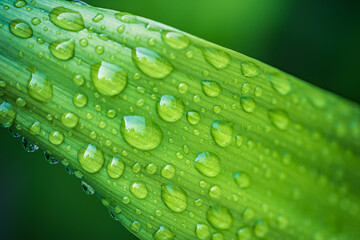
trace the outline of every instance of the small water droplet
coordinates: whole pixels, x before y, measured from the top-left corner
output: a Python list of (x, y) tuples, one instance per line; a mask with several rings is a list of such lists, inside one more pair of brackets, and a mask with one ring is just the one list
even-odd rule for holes
[(115, 17), (119, 20), (125, 23), (137, 23), (137, 19), (136, 16), (133, 15), (129, 13), (123, 12), (117, 12), (119, 13), (115, 13)]
[(188, 202), (188, 197), (185, 191), (181, 188), (175, 185), (171, 184), (165, 184), (161, 186), (161, 199), (170, 210), (177, 213), (182, 212), (187, 208)]
[(221, 230), (225, 230), (230, 229), (233, 223), (233, 218), (228, 209), (227, 208), (220, 205), (211, 205), (208, 209), (206, 215), (208, 222), (215, 228)]
[(210, 177), (214, 177), (218, 175), (219, 174), (221, 169), (219, 157), (215, 154), (210, 152), (203, 152), (199, 154), (198, 154), (194, 162), (195, 167), (199, 172), (205, 176)]
[(25, 39), (29, 38), (33, 36), (33, 31), (30, 25), (27, 23), (19, 19), (14, 19), (9, 25), (9, 29), (11, 33), (18, 37)]
[(160, 226), (158, 230), (155, 232), (153, 236), (154, 240), (171, 240), (175, 239), (175, 234), (170, 230), (166, 227), (162, 226)]
[(274, 126), (281, 130), (285, 130), (287, 127), (290, 121), (288, 116), (286, 112), (282, 110), (278, 109), (268, 110), (268, 116), (270, 120)]
[(157, 79), (162, 79), (167, 77), (173, 70), (173, 68), (169, 61), (164, 58), (161, 56), (156, 52), (147, 48), (139, 47), (138, 47), (133, 50), (132, 57), (134, 62), (139, 69), (144, 73), (150, 77)]
[(35, 135), (36, 135), (40, 134), (41, 128), (41, 123), (39, 122), (34, 122), (29, 128), (29, 130), (30, 134)]
[(278, 73), (271, 73), (273, 74), (269, 74), (269, 79), (274, 90), (278, 92), (279, 94), (283, 95), (287, 95), (291, 90), (291, 84), (289, 80), (285, 75)]
[(82, 181), (81, 184), (81, 186), (84, 192), (88, 195), (92, 195), (96, 192), (95, 191), (89, 184), (84, 181)]
[(2, 102), (0, 106), (0, 126), (4, 128), (10, 128), (13, 123), (15, 119), (17, 114), (14, 108), (11, 103), (6, 102)]
[(226, 68), (229, 64), (231, 60), (231, 58), (229, 54), (221, 50), (213, 48), (207, 47), (208, 48), (203, 48), (201, 49), (203, 53), (205, 60), (218, 70)]
[(229, 121), (219, 120), (217, 120), (212, 123), (210, 130), (212, 137), (218, 146), (224, 147), (228, 146), (231, 142), (233, 138), (234, 134), (233, 123)]
[(221, 197), (221, 188), (218, 186), (214, 186), (210, 188), (209, 192), (209, 196), (213, 198), (217, 199)]
[(126, 71), (121, 67), (117, 65), (103, 61), (96, 64), (92, 65), (91, 70), (91, 78), (96, 89), (101, 93), (105, 95), (112, 96), (116, 95), (123, 91), (127, 84), (128, 79), (128, 75)]
[(183, 102), (179, 99), (171, 95), (163, 95), (159, 100), (157, 103), (156, 108), (157, 108), (157, 112), (162, 119), (169, 122), (174, 122), (179, 120), (182, 116), (185, 108)]
[(131, 116), (125, 116), (122, 120), (120, 128), (121, 133), (125, 141), (132, 146), (142, 150), (150, 150), (156, 148), (160, 143), (162, 139), (162, 133), (158, 125), (154, 123), (150, 120), (142, 116), (133, 115)]
[(16, 105), (20, 107), (25, 107), (27, 103), (26, 100), (20, 97), (19, 96), (16, 100)]
[(130, 227), (130, 230), (136, 233), (140, 231), (141, 225), (141, 223), (137, 221), (135, 221), (131, 223), (129, 229)]
[(176, 170), (174, 166), (170, 164), (168, 164), (162, 168), (161, 171), (161, 175), (166, 178), (169, 179), (173, 178), (175, 174)]
[(221, 86), (217, 83), (213, 81), (202, 81), (201, 83), (203, 91), (204, 91), (205, 95), (209, 96), (210, 97), (217, 97), (222, 91), (222, 90)]
[(74, 57), (75, 43), (76, 42), (72, 39), (66, 39), (64, 40), (58, 40), (54, 42), (49, 45), (49, 49), (52, 55), (56, 58), (62, 60), (69, 60)]
[(40, 18), (36, 17), (34, 17), (34, 19), (33, 17), (31, 21), (33, 25), (39, 25), (41, 22)]
[(255, 225), (253, 231), (255, 236), (262, 238), (263, 237), (266, 235), (269, 229), (269, 225), (267, 221), (262, 220), (258, 220)]
[(77, 126), (79, 119), (79, 118), (76, 114), (69, 112), (64, 113), (61, 117), (61, 121), (63, 125), (69, 128), (73, 128)]
[(48, 139), (50, 142), (51, 143), (55, 145), (59, 145), (63, 143), (64, 139), (64, 136), (61, 132), (57, 131), (52, 131), (49, 135)]
[(188, 88), (189, 88), (187, 83), (179, 83), (178, 88), (177, 87), (178, 92), (182, 94), (186, 94), (188, 90)]
[(213, 232), (211, 240), (224, 240), (224, 237), (222, 233), (218, 232), (214, 233)]
[(97, 15), (93, 18), (92, 19), (93, 22), (99, 22), (104, 19), (104, 15), (100, 13), (97, 13), (99, 14), (95, 14)]
[(194, 111), (188, 111), (187, 114), (187, 119), (189, 123), (193, 125), (197, 125), (200, 121), (201, 117), (199, 113), (200, 112)]
[(85, 107), (87, 105), (88, 99), (86, 95), (80, 93), (76, 93), (73, 99), (73, 101), (74, 105), (79, 108)]
[(179, 32), (176, 32), (164, 30), (163, 32), (162, 30), (162, 37), (163, 41), (171, 47), (175, 49), (184, 49), (189, 46), (190, 42), (190, 39), (185, 35)]
[(29, 95), (34, 99), (41, 102), (49, 102), (52, 100), (53, 96), (53, 91), (52, 84), (45, 75), (44, 75), (37, 71), (33, 71), (35, 72), (32, 72), (31, 77), (28, 83), (27, 84), (27, 90)]
[(48, 153), (49, 152), (44, 151), (44, 155), (45, 159), (48, 163), (54, 165), (52, 164), (57, 164), (59, 161)]
[(200, 223), (202, 224), (197, 224), (196, 227), (195, 231), (197, 238), (204, 240), (204, 239), (208, 239), (210, 236), (210, 230), (208, 225), (206, 224)]
[(252, 62), (242, 62), (241, 65), (241, 71), (243, 75), (243, 76), (251, 78), (256, 76), (259, 75), (260, 71), (260, 69), (257, 65)]
[(244, 111), (250, 113), (254, 112), (256, 108), (256, 104), (253, 98), (249, 97), (242, 97), (240, 100), (241, 106)]
[(146, 198), (148, 194), (148, 190), (145, 184), (145, 183), (137, 181), (133, 183), (132, 183), (130, 187), (130, 191), (136, 198), (140, 199), (144, 199)]
[(113, 179), (117, 179), (121, 177), (124, 171), (125, 166), (124, 162), (119, 159), (120, 158), (114, 157), (109, 162), (107, 166), (107, 173), (109, 177)]
[(250, 240), (252, 236), (252, 232), (250, 228), (248, 227), (242, 227), (237, 230), (237, 239), (240, 240)]
[(250, 175), (245, 172), (241, 171), (234, 173), (234, 179), (237, 185), (241, 188), (248, 188), (251, 184), (251, 180)]
[(56, 7), (50, 12), (49, 17), (50, 21), (55, 25), (60, 28), (70, 31), (74, 31), (77, 32), (83, 29), (84, 28), (84, 24), (83, 19), (80, 13), (64, 7)]
[(95, 146), (91, 144), (90, 144), (78, 150), (78, 155), (77, 155), (79, 163), (84, 170), (90, 173), (95, 173), (99, 171), (101, 169), (104, 164), (104, 156), (102, 151)]
[(24, 148), (24, 150), (31, 153), (32, 152), (36, 152), (34, 151), (38, 150), (39, 147), (26, 139), (27, 138), (22, 138), (22, 144)]

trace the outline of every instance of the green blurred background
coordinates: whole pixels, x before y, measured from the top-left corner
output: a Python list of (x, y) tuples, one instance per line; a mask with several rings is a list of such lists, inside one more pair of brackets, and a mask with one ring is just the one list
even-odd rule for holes
[[(255, 58), (354, 101), (360, 102), (360, 73), (359, 69), (360, 41), (360, 18), (358, 13), (359, 5), (357, 1), (265, 0), (144, 0), (104, 0), (100, 1), (88, 0), (91, 5), (124, 11), (156, 20)], [(79, 180), (65, 172), (62, 166), (52, 166), (46, 163), (41, 151), (30, 154), (22, 149), (20, 139), (12, 138), (6, 129), (0, 129), (1, 164), (0, 173), (1, 196), (0, 201), (0, 239), (47, 239), (136, 239), (117, 222), (113, 220), (97, 198), (87, 196), (81, 189)]]

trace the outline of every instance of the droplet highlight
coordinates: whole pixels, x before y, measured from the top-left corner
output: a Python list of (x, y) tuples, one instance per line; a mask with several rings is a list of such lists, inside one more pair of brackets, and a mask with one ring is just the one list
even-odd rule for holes
[(161, 186), (161, 198), (164, 203), (171, 211), (179, 213), (179, 212), (183, 212), (187, 207), (188, 203), (188, 197), (186, 192), (181, 188), (175, 185), (171, 184), (165, 184)]
[(15, 119), (17, 114), (14, 108), (11, 103), (6, 102), (2, 102), (0, 106), (0, 126), (4, 128), (10, 128), (13, 123)]
[(136, 198), (140, 199), (144, 199), (146, 198), (148, 194), (148, 190), (145, 184), (145, 183), (137, 181), (133, 183), (132, 183), (130, 187), (130, 191)]
[(203, 48), (201, 49), (204, 56), (205, 60), (218, 70), (226, 68), (230, 63), (231, 59), (230, 55), (227, 53), (221, 50), (209, 47), (205, 48)]
[(9, 25), (9, 29), (12, 34), (20, 38), (27, 39), (33, 36), (33, 31), (30, 25), (27, 23), (19, 19), (14, 19)]
[(206, 215), (208, 222), (215, 228), (221, 230), (225, 230), (230, 229), (233, 223), (233, 218), (228, 209), (227, 208), (220, 205), (211, 205), (208, 209)]
[(78, 160), (82, 168), (86, 171), (90, 173), (95, 173), (99, 171), (102, 167), (104, 164), (104, 156), (102, 151), (95, 146), (91, 144), (90, 144), (78, 150)]
[(157, 112), (162, 119), (168, 122), (174, 122), (179, 120), (182, 116), (185, 108), (183, 102), (179, 99), (171, 95), (163, 95), (159, 100), (157, 103), (156, 108), (157, 108)]
[(45, 75), (44, 75), (37, 71), (36, 71), (31, 74), (31, 78), (27, 84), (27, 89), (29, 96), (36, 100), (40, 102), (45, 102), (43, 103), (50, 102), (53, 98), (53, 91), (52, 84)]
[(232, 142), (234, 134), (233, 123), (229, 121), (219, 120), (217, 120), (212, 123), (210, 130), (211, 135), (214, 140), (216, 144), (222, 147), (226, 147), (227, 146)]
[(213, 81), (205, 81), (205, 80), (201, 82), (202, 89), (206, 96), (213, 97), (217, 97), (222, 91), (222, 90), (221, 86), (217, 83)]
[(179, 49), (180, 50), (184, 49), (188, 47), (190, 43), (190, 39), (185, 35), (179, 32), (169, 31), (165, 30), (163, 31), (162, 32), (162, 38), (165, 43), (171, 47), (175, 49)]
[(200, 173), (205, 176), (210, 177), (216, 177), (220, 172), (221, 168), (220, 161), (219, 157), (215, 154), (210, 152), (203, 152), (198, 154), (194, 162), (194, 166), (197, 170)]
[(117, 179), (121, 177), (124, 171), (125, 167), (125, 166), (124, 162), (119, 159), (120, 158), (114, 157), (109, 161), (109, 162), (107, 166), (107, 173), (109, 177), (113, 179)]
[(50, 12), (49, 17), (50, 21), (56, 26), (65, 30), (77, 32), (83, 29), (84, 29), (84, 24), (83, 19), (80, 13), (64, 7), (56, 7)]
[(73, 58), (74, 57), (75, 45), (75, 41), (72, 39), (67, 39), (63, 40), (59, 40), (52, 43), (49, 46), (50, 51), (52, 55), (56, 58), (60, 60), (69, 60)]

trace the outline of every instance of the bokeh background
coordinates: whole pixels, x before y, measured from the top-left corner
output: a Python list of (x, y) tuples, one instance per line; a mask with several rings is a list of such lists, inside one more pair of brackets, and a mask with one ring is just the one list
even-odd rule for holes
[[(125, 1), (113, 0), (86, 0), (90, 5), (121, 10), (162, 22), (210, 41), (253, 57), (323, 88), (338, 94), (353, 101), (360, 102), (360, 16), (358, 11), (360, 4), (356, 1), (271, 0), (129, 0)], [(52, 166), (46, 163), (42, 152), (26, 153), (21, 146), (20, 139), (12, 138), (6, 129), (0, 129), (0, 149), (1, 153), (0, 182), (0, 239), (35, 239), (40, 240), (63, 239), (136, 239), (117, 222), (113, 220), (97, 198), (93, 196), (89, 197), (81, 189), (79, 180), (67, 174), (61, 166)]]

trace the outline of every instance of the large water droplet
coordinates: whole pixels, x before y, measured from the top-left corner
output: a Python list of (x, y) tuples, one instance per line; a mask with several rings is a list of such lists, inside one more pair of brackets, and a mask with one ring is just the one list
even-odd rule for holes
[(232, 122), (221, 120), (217, 120), (213, 122), (210, 129), (210, 132), (213, 138), (217, 145), (224, 147), (228, 146), (231, 142), (233, 138), (234, 135), (233, 124)]
[(256, 104), (254, 99), (250, 97), (242, 97), (240, 100), (241, 106), (244, 111), (250, 113), (254, 112), (256, 108)]
[(33, 32), (31, 26), (27, 23), (19, 19), (14, 19), (9, 25), (9, 29), (11, 33), (18, 37), (25, 39), (29, 38), (33, 36)]
[(195, 232), (197, 237), (202, 240), (207, 239), (209, 238), (210, 234), (210, 230), (208, 225), (206, 224), (197, 224), (196, 227)]
[(31, 78), (27, 84), (27, 90), (29, 95), (34, 99), (41, 102), (49, 102), (52, 100), (53, 96), (53, 91), (52, 84), (45, 75), (44, 75), (37, 71), (36, 71), (31, 74)]
[(91, 144), (90, 144), (78, 150), (78, 160), (82, 168), (86, 171), (90, 173), (95, 173), (99, 171), (102, 167), (104, 164), (104, 156), (102, 151), (95, 146)]
[(142, 116), (132, 115), (134, 116), (125, 116), (122, 120), (120, 128), (121, 133), (125, 141), (132, 146), (142, 150), (150, 150), (156, 148), (160, 143), (162, 139), (162, 133), (158, 125), (154, 123), (150, 120)]
[(59, 40), (52, 43), (49, 46), (50, 51), (55, 58), (62, 60), (68, 60), (74, 57), (75, 43), (76, 42), (72, 39), (67, 39), (63, 40)]
[(166, 184), (161, 186), (161, 198), (162, 200), (169, 209), (174, 212), (180, 212), (184, 211), (187, 207), (188, 201), (188, 197), (185, 191), (181, 188), (175, 185), (170, 184)]
[(96, 89), (101, 93), (105, 95), (112, 96), (116, 95), (123, 91), (127, 84), (128, 79), (128, 75), (126, 71), (121, 67), (117, 65), (103, 61), (96, 64), (92, 65), (91, 70), (91, 78)]
[(212, 205), (208, 208), (206, 216), (209, 223), (215, 228), (221, 230), (225, 230), (231, 228), (231, 227), (233, 223), (233, 218), (228, 209), (227, 208), (220, 205)]
[(217, 83), (213, 81), (202, 81), (201, 83), (203, 91), (204, 91), (205, 95), (209, 96), (210, 97), (217, 97), (222, 91), (222, 90), (221, 86)]
[(25, 151), (30, 152), (36, 152), (34, 151), (38, 150), (39, 147), (33, 143), (29, 141), (25, 138), (22, 138), (22, 144)]
[(173, 70), (173, 68), (169, 61), (161, 56), (156, 52), (147, 48), (139, 47), (137, 47), (134, 51), (133, 49), (132, 57), (134, 62), (139, 69), (144, 73), (149, 76), (153, 78), (160, 79), (166, 78)]
[(271, 73), (273, 74), (269, 74), (269, 79), (273, 88), (279, 93), (279, 94), (284, 95), (288, 94), (291, 90), (291, 84), (289, 80), (284, 74), (276, 73)]
[(160, 226), (158, 230), (158, 231), (155, 232), (153, 236), (154, 240), (171, 240), (175, 239), (175, 234), (170, 230), (166, 227), (162, 226)]
[(215, 154), (210, 152), (203, 152), (199, 154), (198, 154), (194, 162), (194, 166), (199, 172), (205, 176), (210, 177), (214, 177), (218, 175), (221, 169), (219, 157)]
[(148, 190), (145, 184), (145, 183), (137, 181), (133, 183), (132, 183), (130, 187), (130, 191), (135, 197), (139, 199), (143, 199), (147, 197), (148, 193)]
[(236, 172), (234, 175), (234, 179), (237, 185), (241, 188), (248, 188), (251, 184), (251, 180), (250, 176), (246, 172), (240, 171), (241, 172)]
[(252, 236), (252, 232), (250, 228), (248, 227), (242, 227), (237, 230), (237, 239), (240, 240), (250, 240)]
[(171, 47), (175, 49), (184, 49), (189, 46), (190, 43), (190, 39), (185, 35), (181, 33), (177, 32), (169, 31), (166, 30), (162, 31), (162, 37), (163, 41)]
[(285, 130), (287, 127), (290, 121), (288, 116), (286, 112), (282, 110), (278, 109), (268, 110), (268, 116), (270, 120), (274, 126), (281, 130)]
[(73, 128), (77, 126), (79, 119), (79, 118), (76, 114), (69, 112), (64, 113), (61, 117), (61, 121), (63, 125), (69, 128)]
[(50, 21), (55, 25), (60, 28), (70, 31), (74, 31), (76, 32), (81, 30), (84, 28), (84, 24), (83, 19), (80, 13), (64, 7), (56, 7), (50, 12), (49, 17)]
[(95, 191), (89, 184), (84, 181), (82, 181), (81, 184), (81, 186), (84, 192), (88, 195), (92, 195), (96, 192)]
[(64, 136), (61, 132), (57, 131), (52, 131), (49, 135), (48, 140), (49, 138), (50, 143), (54, 144), (55, 145), (59, 145), (63, 143), (65, 137)]
[(17, 114), (14, 108), (11, 103), (6, 102), (2, 102), (0, 106), (0, 126), (4, 128), (10, 128), (13, 123), (15, 119)]
[(174, 122), (178, 120), (182, 117), (185, 108), (183, 102), (179, 99), (171, 95), (163, 95), (159, 100), (156, 105), (157, 111), (160, 117), (164, 120), (170, 122)]
[(217, 69), (223, 69), (227, 67), (229, 65), (231, 58), (229, 54), (221, 50), (213, 48), (207, 47), (209, 48), (203, 48), (201, 49), (203, 53), (205, 60)]
[(262, 220), (258, 220), (255, 225), (253, 231), (254, 231), (254, 235), (258, 237), (263, 238), (267, 233), (269, 229), (269, 225), (267, 221)]
[(113, 157), (109, 162), (107, 166), (107, 173), (109, 177), (113, 179), (117, 179), (121, 177), (124, 171), (125, 166), (123, 161), (122, 161), (118, 158), (117, 157)]
[(257, 76), (260, 72), (260, 68), (255, 64), (251, 62), (242, 62), (241, 65), (241, 71), (243, 75), (243, 76), (251, 78)]

